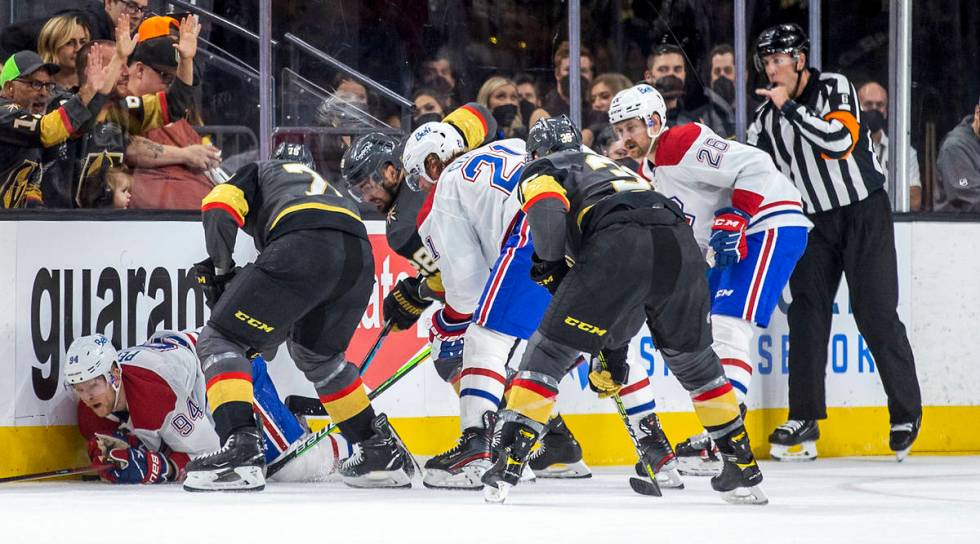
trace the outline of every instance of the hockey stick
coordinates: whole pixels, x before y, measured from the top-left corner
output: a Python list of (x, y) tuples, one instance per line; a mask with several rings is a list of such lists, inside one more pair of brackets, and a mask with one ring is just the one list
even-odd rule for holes
[[(655, 473), (649, 463), (645, 460), (637, 437), (629, 421), (625, 407), (620, 396), (616, 393), (611, 395), (617, 408), (617, 410), (625, 426), (632, 441), (640, 462), (645, 470), (650, 481), (635, 477), (630, 477), (629, 480), (630, 487), (638, 494), (661, 497), (662, 492), (657, 482)], [(598, 357), (603, 369), (608, 369), (605, 358), (600, 351)]]
[(388, 319), (374, 344), (365, 357), (359, 369), (359, 375), (363, 377), (381, 347), (385, 339), (394, 327), (394, 323)]
[[(278, 460), (267, 466), (266, 477), (270, 477), (279, 471), (290, 461), (308, 450), (324, 438), (338, 426), (332, 424), (311, 435), (301, 442), (297, 443), (292, 450), (286, 452)], [(427, 346), (377, 387), (368, 394), (368, 399), (373, 400), (378, 397), (426, 359), (430, 354), (431, 348)]]
[(31, 474), (0, 478), (0, 484), (47, 479), (65, 476), (94, 473), (113, 468), (112, 464), (94, 464), (90, 466), (74, 468), (68, 468), (45, 472)]

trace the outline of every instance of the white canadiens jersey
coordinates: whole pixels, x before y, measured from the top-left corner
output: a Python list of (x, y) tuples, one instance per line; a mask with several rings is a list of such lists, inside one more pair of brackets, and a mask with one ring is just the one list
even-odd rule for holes
[(526, 149), (525, 141), (518, 139), (505, 139), (469, 152), (453, 161), (441, 175), (436, 186), (431, 208), (419, 227), (420, 235), (433, 260), (441, 273), (447, 304), (458, 313), (471, 314), (478, 303), (491, 269), (500, 254), (501, 248), (519, 218), (520, 204), (514, 190), (519, 182), (525, 161)]
[(190, 349), (167, 343), (148, 343), (121, 351), (117, 357), (122, 369), (124, 387), (130, 400), (130, 419), (120, 426), (126, 428), (151, 450), (181, 452), (193, 458), (218, 449), (220, 445), (213, 423), (207, 410), (204, 376), (196, 356)]
[(792, 182), (776, 169), (769, 155), (753, 147), (724, 139), (702, 124), (692, 123), (670, 129), (661, 134), (655, 156), (656, 166), (651, 169), (650, 159), (643, 161), (640, 174), (651, 181), (656, 190), (678, 203), (692, 227), (697, 241), (703, 251), (707, 251), (715, 211), (733, 205), (733, 195), (759, 204), (745, 233), (749, 234), (783, 226), (813, 226), (803, 213), (800, 194)]

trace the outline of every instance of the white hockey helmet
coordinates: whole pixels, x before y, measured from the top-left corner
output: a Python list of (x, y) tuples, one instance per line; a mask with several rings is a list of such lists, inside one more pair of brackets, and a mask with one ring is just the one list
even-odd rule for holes
[(80, 384), (101, 376), (106, 378), (107, 383), (112, 385), (114, 389), (118, 389), (118, 385), (111, 375), (112, 365), (117, 362), (117, 352), (109, 339), (101, 333), (78, 338), (72, 342), (67, 351), (64, 372), (65, 386)]
[(434, 154), (444, 163), (465, 150), (466, 146), (462, 135), (451, 125), (441, 122), (430, 122), (422, 125), (410, 134), (405, 143), (402, 157), (402, 161), (406, 174), (406, 182), (412, 190), (419, 191), (419, 179), (424, 179), (432, 183), (437, 183), (426, 174), (425, 163), (428, 156)]
[(171, 344), (187, 348), (196, 356), (196, 347), (197, 339), (199, 335), (198, 331), (180, 331), (163, 330), (153, 333), (146, 343)]
[[(642, 119), (647, 128), (647, 133), (653, 141), (666, 129), (666, 114), (667, 110), (666, 103), (661, 94), (654, 88), (647, 84), (640, 84), (617, 93), (610, 104), (608, 114), (610, 123), (614, 125), (623, 121), (634, 118)], [(655, 135), (653, 131), (653, 114), (659, 115), (661, 123), (660, 129)]]

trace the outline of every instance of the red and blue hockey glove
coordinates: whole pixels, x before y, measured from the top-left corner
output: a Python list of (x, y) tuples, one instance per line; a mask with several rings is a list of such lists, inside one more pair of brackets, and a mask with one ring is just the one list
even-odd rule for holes
[(460, 314), (445, 306), (434, 313), (429, 333), (429, 340), (434, 361), (444, 361), (461, 360), (463, 351), (464, 335), (471, 321), (472, 315)]
[(712, 234), (708, 244), (715, 251), (715, 268), (723, 268), (735, 264), (747, 257), (747, 247), (745, 231), (751, 218), (749, 214), (742, 210), (732, 207), (726, 207), (715, 212), (715, 217), (712, 227)]
[(105, 460), (116, 467), (103, 473), (107, 480), (115, 483), (138, 484), (155, 484), (169, 481), (173, 472), (172, 468), (166, 457), (161, 453), (139, 447), (110, 450)]

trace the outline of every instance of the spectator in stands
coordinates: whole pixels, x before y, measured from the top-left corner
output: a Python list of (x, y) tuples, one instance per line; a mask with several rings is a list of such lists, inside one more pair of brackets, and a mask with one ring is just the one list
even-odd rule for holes
[[(198, 209), (200, 200), (213, 188), (212, 180), (207, 174), (220, 166), (220, 150), (204, 142), (186, 117), (161, 126), (149, 129), (140, 136), (134, 138), (127, 149), (129, 162), (135, 167), (131, 175), (135, 180), (130, 207), (134, 209)], [(150, 96), (164, 94), (173, 82), (178, 65), (173, 39), (167, 34), (139, 42), (129, 59), (127, 88), (129, 96)], [(168, 165), (156, 160), (150, 168), (139, 162), (139, 153), (147, 148), (159, 150), (159, 155), (173, 157)]]
[[(861, 124), (867, 127), (871, 135), (874, 153), (888, 178), (888, 168), (889, 140), (886, 133), (887, 123), (888, 101), (887, 90), (877, 82), (871, 81), (861, 86), (858, 90), (858, 95), (861, 111)], [(910, 209), (917, 212), (921, 207), (921, 184), (918, 157), (915, 149), (909, 146), (909, 151), (906, 180), (897, 180), (901, 182), (907, 181), (909, 185), (910, 201)], [(886, 182), (885, 189), (889, 188)]]
[(137, 35), (137, 42), (142, 42), (154, 38), (165, 36), (170, 36), (175, 40), (179, 39), (179, 34), (180, 24), (178, 20), (170, 16), (162, 15), (164, 16), (152, 16), (142, 21), (139, 25)]
[(498, 125), (498, 138), (517, 138), (526, 139), (528, 130), (520, 109), (520, 98), (515, 81), (496, 75), (485, 81), (478, 92), (476, 101), (490, 110)]
[[(546, 96), (543, 103), (543, 107), (552, 117), (570, 114), (569, 92), (570, 88), (569, 75), (570, 58), (568, 42), (562, 42), (554, 56), (554, 70), (555, 86)], [(580, 64), (583, 96), (588, 89), (593, 78), (593, 65), (591, 52), (583, 47), (580, 51)], [(583, 119), (588, 119), (589, 113), (589, 106), (583, 102)]]
[(644, 74), (645, 81), (656, 88), (664, 98), (668, 109), (667, 114), (667, 126), (676, 126), (696, 121), (695, 115), (684, 108), (683, 102), (687, 69), (682, 49), (674, 44), (663, 44), (656, 47), (648, 57), (647, 69)]
[(515, 75), (514, 81), (520, 98), (519, 107), (521, 113), (522, 119), (526, 121), (526, 125), (530, 127), (542, 117), (548, 116), (541, 106), (541, 100), (537, 85), (533, 77), (525, 73)]
[(704, 90), (707, 100), (706, 104), (694, 112), (694, 117), (720, 135), (726, 138), (734, 138), (735, 130), (735, 77), (734, 54), (733, 48), (728, 44), (721, 44), (714, 47), (709, 53), (709, 64), (708, 71), (710, 88)]
[(950, 212), (980, 212), (980, 100), (971, 114), (967, 116), (952, 130), (945, 136), (940, 147), (937, 163), (938, 171), (938, 188), (934, 210)]
[(591, 108), (590, 117), (585, 125), (596, 135), (609, 126), (608, 117), (609, 106), (614, 96), (622, 90), (634, 85), (625, 75), (617, 73), (604, 73), (594, 79), (589, 90), (589, 100)]
[(56, 87), (52, 77), (60, 69), (56, 64), (44, 63), (34, 51), (21, 51), (8, 58), (0, 72), (0, 179), (4, 180), (0, 186), (0, 208), (38, 207), (43, 205), (43, 194), (40, 183), (42, 174), (40, 165), (42, 149), (57, 146), (86, 127), (105, 102), (122, 62), (103, 63), (101, 57), (84, 69), (86, 81), (82, 82), (78, 94), (50, 113), (45, 114), (50, 94)]
[(126, 209), (130, 207), (134, 178), (127, 167), (123, 166), (116, 167), (108, 167), (104, 175), (104, 182), (93, 186), (85, 185), (79, 195), (79, 203), (81, 208), (103, 208)]
[(420, 77), (422, 86), (429, 88), (434, 92), (444, 111), (451, 111), (456, 104), (461, 102), (461, 97), (459, 96), (458, 81), (450, 60), (449, 50), (445, 48), (440, 48), (436, 55), (422, 63)]
[[(83, 18), (89, 31), (90, 40), (114, 40), (116, 22), (124, 14), (129, 20), (130, 28), (136, 28), (146, 12), (149, 0), (88, 0), (78, 7), (68, 8), (53, 15), (75, 15)], [(44, 17), (20, 22), (8, 26), (0, 37), (0, 47), (4, 57), (21, 50), (33, 50), (37, 47), (40, 31), (50, 17)]]
[(541, 100), (537, 85), (533, 77), (526, 73), (516, 74), (514, 79), (518, 92), (522, 100), (529, 102), (536, 108), (541, 107)]
[(66, 90), (74, 92), (78, 85), (78, 79), (75, 63), (77, 52), (83, 45), (89, 41), (89, 33), (84, 19), (78, 15), (61, 15), (50, 18), (41, 29), (37, 44), (37, 51), (42, 60), (46, 63), (58, 65), (59, 70), (53, 75), (53, 79), (57, 86), (56, 93)]
[(420, 88), (415, 91), (412, 96), (412, 100), (415, 106), (412, 130), (427, 122), (432, 122), (441, 121), (445, 115), (445, 111), (442, 105), (438, 100), (436, 91), (428, 88)]

